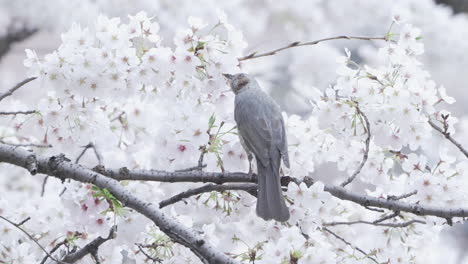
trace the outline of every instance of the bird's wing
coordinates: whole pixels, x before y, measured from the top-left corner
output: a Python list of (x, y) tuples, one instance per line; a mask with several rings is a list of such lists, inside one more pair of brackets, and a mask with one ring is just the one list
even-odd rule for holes
[(285, 127), (283, 118), (282, 117), (280, 113), (281, 118), (280, 127), (279, 131), (281, 135), (280, 137), (281, 139), (282, 140), (278, 141), (278, 145), (280, 153), (281, 153), (284, 164), (287, 168), (290, 168), (290, 164), (289, 160), (288, 149), (287, 139)]
[(260, 161), (266, 167), (270, 161), (269, 156), (272, 140), (272, 132), (270, 118), (266, 113), (265, 108), (261, 106), (260, 102), (257, 102), (256, 97), (246, 97), (241, 100), (236, 100), (235, 116), (235, 120), (237, 124), (238, 131), (248, 148), (255, 154), (256, 159)]
[(235, 117), (239, 132), (247, 147), (255, 154), (256, 158), (260, 160), (265, 167), (268, 164), (272, 153), (269, 151), (280, 151), (284, 164), (289, 168), (288, 146), (287, 145), (286, 133), (283, 118), (280, 109), (272, 99), (260, 96), (247, 96), (236, 102)]

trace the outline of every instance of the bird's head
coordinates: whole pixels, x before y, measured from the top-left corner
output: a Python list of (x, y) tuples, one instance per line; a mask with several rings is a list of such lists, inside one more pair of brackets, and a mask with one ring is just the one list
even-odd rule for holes
[(249, 85), (252, 81), (252, 80), (248, 74), (242, 73), (231, 75), (233, 74), (223, 74), (223, 76), (227, 79), (232, 91), (236, 94), (237, 94)]

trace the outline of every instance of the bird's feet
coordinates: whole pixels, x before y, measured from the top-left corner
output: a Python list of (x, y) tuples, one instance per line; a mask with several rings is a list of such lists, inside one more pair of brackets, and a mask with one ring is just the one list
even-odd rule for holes
[(252, 163), (253, 157), (251, 153), (248, 153), (249, 169), (248, 173), (249, 177), (252, 177), (253, 176), (253, 172)]

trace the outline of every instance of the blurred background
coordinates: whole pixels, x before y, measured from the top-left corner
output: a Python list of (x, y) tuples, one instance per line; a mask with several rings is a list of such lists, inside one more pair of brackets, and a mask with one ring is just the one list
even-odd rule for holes
[[(56, 49), (60, 43), (60, 34), (76, 23), (86, 26), (100, 14), (120, 17), (124, 20), (128, 15), (143, 10), (160, 23), (164, 44), (170, 47), (175, 33), (182, 25), (186, 25), (188, 16), (197, 16), (210, 23), (215, 23), (214, 19), (218, 10), (224, 10), (231, 24), (242, 31), (249, 45), (244, 53), (268, 51), (296, 41), (310, 41), (322, 38), (344, 35), (382, 37), (387, 33), (395, 15), (404, 23), (410, 23), (421, 28), (425, 52), (420, 59), (438, 86), (444, 86), (449, 94), (457, 99), (457, 103), (450, 106), (449, 110), (460, 119), (457, 139), (468, 146), (468, 141), (463, 136), (468, 129), (468, 97), (466, 93), (468, 78), (468, 0), (396, 0), (392, 1), (372, 0), (299, 0), (295, 1), (261, 0), (235, 0), (227, 1), (205, 0), (194, 1), (172, 0), (52, 0), (45, 1), (28, 0), (0, 0), (0, 89), (4, 91), (26, 77), (26, 70), (23, 65), (25, 48), (35, 49), (40, 57)], [(339, 40), (287, 50), (274, 56), (244, 62), (241, 66), (244, 71), (254, 74), (261, 83), (276, 99), (287, 113), (307, 116), (313, 107), (309, 102), (311, 87), (323, 89), (334, 84), (337, 66), (336, 58), (344, 53), (345, 46), (351, 51), (353, 60), (362, 65), (376, 65), (376, 47), (384, 44), (380, 42)], [(468, 248), (468, 225), (460, 224), (446, 231), (439, 241), (427, 241), (427, 257), (435, 259), (432, 263), (468, 263), (465, 252)], [(15, 95), (20, 96), (33, 90), (37, 84), (31, 83), (28, 89), (20, 89)]]

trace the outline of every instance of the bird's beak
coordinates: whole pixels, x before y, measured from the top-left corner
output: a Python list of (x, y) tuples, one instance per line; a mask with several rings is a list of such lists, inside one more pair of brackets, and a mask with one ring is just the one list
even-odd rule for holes
[(221, 74), (227, 79), (229, 80), (233, 80), (231, 79), (235, 76), (230, 74), (225, 73)]

